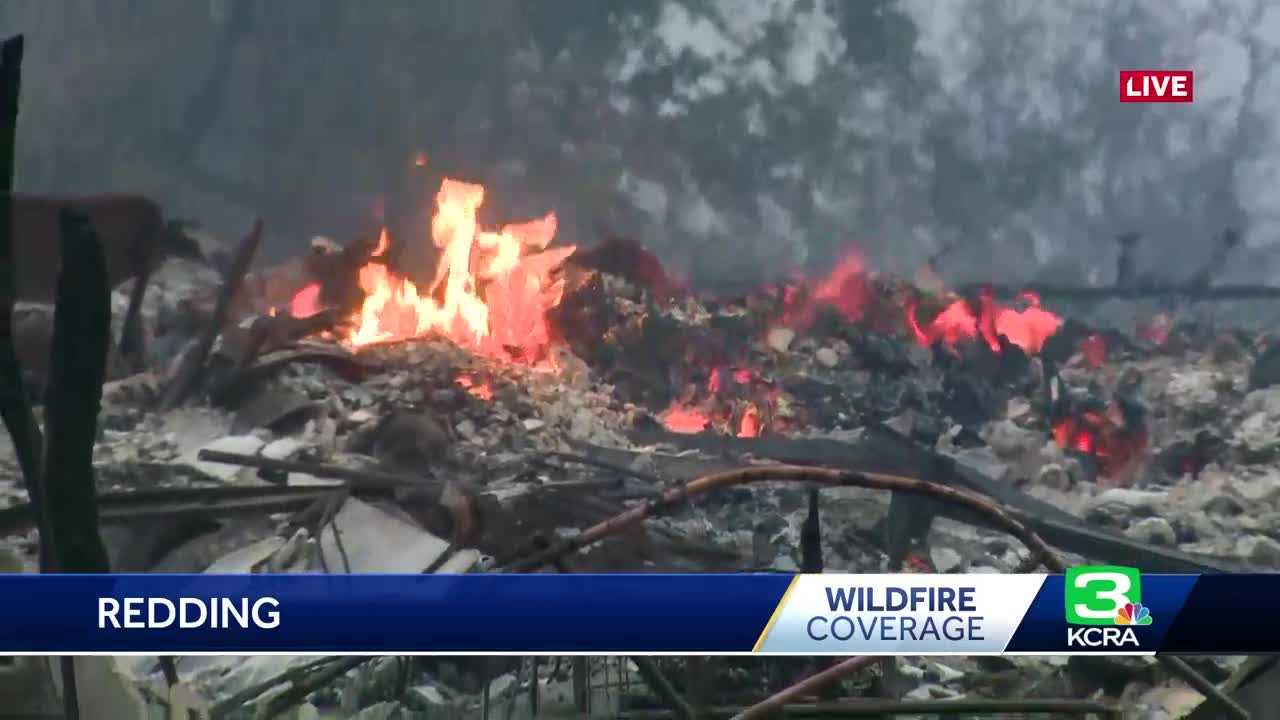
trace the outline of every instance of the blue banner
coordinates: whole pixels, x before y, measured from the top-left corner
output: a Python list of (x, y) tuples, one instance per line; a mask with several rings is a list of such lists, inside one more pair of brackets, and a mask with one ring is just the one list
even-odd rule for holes
[(0, 655), (79, 653), (138, 654), (253, 653), (342, 654), (727, 654), (752, 653), (818, 655), (891, 654), (1280, 653), (1280, 621), (1272, 620), (1271, 603), (1280, 593), (1280, 575), (1144, 575), (1135, 569), (1115, 566), (1072, 567), (1066, 575), (508, 574), (434, 575), (0, 575)]
[(410, 654), (417, 653), (714, 653), (751, 651), (793, 577), (789, 575), (765, 574), (719, 575), (617, 574), (600, 575), (158, 575), (0, 575), (0, 653), (253, 653), (257, 652)]

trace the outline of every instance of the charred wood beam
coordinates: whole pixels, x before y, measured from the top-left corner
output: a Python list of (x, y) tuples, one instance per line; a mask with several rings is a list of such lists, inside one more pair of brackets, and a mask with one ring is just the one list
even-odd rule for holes
[[(1252, 656), (1226, 681), (1221, 685), (1222, 689), (1239, 702), (1242, 707), (1258, 717), (1263, 717), (1271, 713), (1280, 701), (1280, 656)], [(1184, 720), (1213, 720), (1221, 715), (1213, 700), (1206, 700), (1185, 716)]]
[(453, 541), (458, 544), (473, 539), (483, 532), (483, 519), (479, 498), (471, 489), (453, 481), (443, 481), (430, 477), (412, 477), (372, 470), (355, 469), (321, 463), (280, 460), (263, 457), (208, 450), (200, 450), (198, 460), (250, 467), (277, 473), (299, 472), (322, 478), (342, 480), (350, 485), (350, 491), (354, 494), (366, 489), (397, 490), (424, 500), (447, 513), (453, 532)]
[[(16, 353), (12, 330), (12, 316), (15, 293), (15, 274), (12, 229), (12, 200), (17, 120), (18, 115), (24, 40), (21, 34), (0, 43), (0, 413), (13, 441), (30, 500), (36, 509), (40, 538), (39, 551), (42, 571), (58, 569), (49, 510), (45, 501), (42, 436), (34, 417)], [(63, 710), (66, 720), (79, 720), (79, 711), (74, 659), (66, 655), (59, 662), (63, 686)]]
[(263, 225), (261, 220), (257, 220), (248, 236), (243, 239), (231, 264), (227, 271), (213, 312), (195, 345), (183, 358), (161, 400), (161, 409), (172, 409), (184, 401), (199, 385), (204, 375), (208, 357), (217, 338), (225, 326), (230, 307), (260, 243)]
[[(339, 492), (350, 491), (352, 495), (368, 500), (395, 499), (393, 489), (368, 486), (353, 490), (343, 485), (328, 487), (222, 486), (199, 488), (177, 488), (99, 493), (97, 499), (100, 525), (113, 526), (159, 518), (180, 518), (185, 517), (216, 518), (249, 514), (264, 514), (301, 511)], [(0, 534), (13, 534), (26, 531), (34, 524), (30, 504), (24, 503), (0, 509)]]
[[(19, 35), (5, 41), (0, 47), (0, 414), (11, 437), (42, 540), (50, 538), (41, 484), (43, 448), (42, 434), (33, 414), (28, 393), (16, 352), (12, 321), (16, 289), (14, 244), (18, 240), (12, 237), (12, 196), (21, 63), (23, 58), (24, 38)], [(52, 559), (48, 556), (51, 546), (46, 542), (40, 542), (41, 566), (52, 565)]]
[(958, 287), (954, 290), (961, 295), (973, 294), (988, 288), (997, 296), (1012, 297), (1026, 291), (1036, 292), (1043, 299), (1093, 303), (1116, 299), (1135, 300), (1158, 298), (1181, 298), (1196, 302), (1256, 300), (1280, 300), (1280, 287), (1264, 285), (1233, 285), (1203, 286), (1194, 281), (1190, 282), (1121, 286), (1105, 286), (1093, 287), (1032, 283), (1021, 285), (966, 284)]
[[(904, 715), (941, 716), (959, 715), (966, 716), (993, 714), (1003, 717), (1007, 714), (1051, 714), (1055, 716), (1085, 716), (1094, 715), (1111, 720), (1122, 720), (1124, 710), (1096, 700), (1056, 699), (1022, 699), (961, 698), (946, 700), (885, 700), (863, 699), (811, 704), (787, 704), (772, 711), (778, 716), (789, 717), (878, 717)], [(669, 712), (659, 710), (622, 711), (618, 717), (630, 720), (661, 720), (672, 716)], [(707, 719), (737, 717), (742, 711), (732, 707), (715, 707), (708, 710)]]

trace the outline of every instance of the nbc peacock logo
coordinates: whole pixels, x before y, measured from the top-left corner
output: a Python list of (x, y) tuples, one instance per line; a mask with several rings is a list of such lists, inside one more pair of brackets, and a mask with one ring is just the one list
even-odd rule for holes
[(1140, 603), (1127, 603), (1120, 608), (1115, 617), (1115, 624), (1122, 626), (1136, 625), (1141, 626), (1150, 625), (1152, 622), (1152, 617), (1149, 609)]

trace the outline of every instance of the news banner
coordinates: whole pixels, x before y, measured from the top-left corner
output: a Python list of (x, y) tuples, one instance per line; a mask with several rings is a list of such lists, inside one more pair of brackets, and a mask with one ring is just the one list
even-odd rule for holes
[(1280, 575), (1152, 575), (1118, 566), (1073, 567), (1064, 575), (612, 574), (326, 575), (0, 575), (0, 654), (644, 654), (773, 654), (834, 655), (1262, 653), (1280, 651), (1280, 622), (1275, 621), (1274, 598), (1280, 597)]

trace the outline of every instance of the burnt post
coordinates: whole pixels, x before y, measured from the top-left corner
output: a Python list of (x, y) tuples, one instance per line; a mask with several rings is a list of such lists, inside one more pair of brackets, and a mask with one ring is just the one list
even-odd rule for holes
[(58, 284), (50, 378), (45, 401), (46, 418), (45, 493), (56, 556), (61, 572), (102, 573), (109, 571), (108, 557), (99, 533), (95, 478), (92, 460), (106, 369), (110, 329), (110, 304), (102, 249), (85, 213), (65, 208), (61, 214), (61, 238), (63, 265)]
[(14, 179), (15, 144), (20, 86), (20, 72), (24, 48), (24, 37), (19, 35), (0, 43), (0, 414), (12, 439), (41, 536), (40, 550), (42, 566), (51, 565), (45, 508), (40, 480), (43, 474), (40, 461), (43, 445), (40, 431), (35, 422), (16, 352), (12, 324), (15, 295), (15, 275), (12, 230), (12, 194)]

